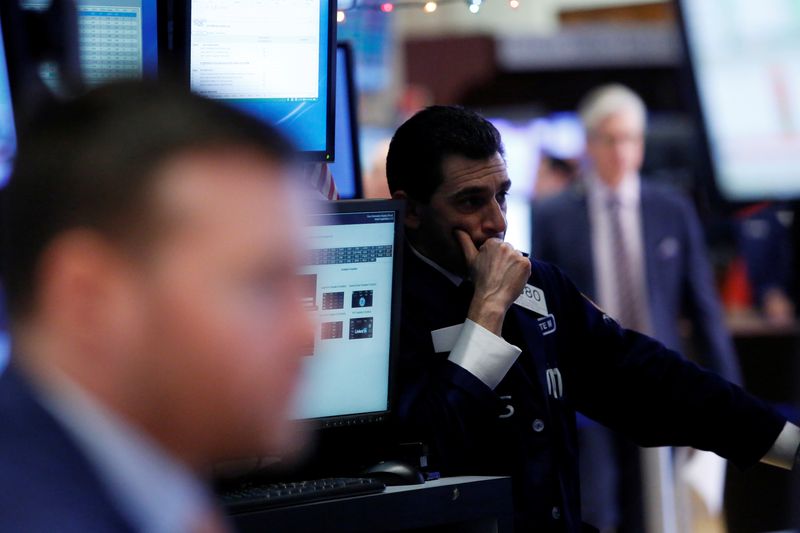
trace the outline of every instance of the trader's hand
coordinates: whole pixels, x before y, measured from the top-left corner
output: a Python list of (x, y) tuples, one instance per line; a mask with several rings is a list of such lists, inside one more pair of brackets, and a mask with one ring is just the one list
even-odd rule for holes
[(468, 234), (461, 230), (455, 230), (455, 235), (463, 250), (467, 266), (475, 286), (475, 291), (468, 315), (470, 319), (497, 335), (500, 335), (506, 312), (511, 305), (520, 295), (531, 274), (531, 265), (529, 259), (516, 250), (511, 245), (496, 238), (489, 239), (478, 250)]

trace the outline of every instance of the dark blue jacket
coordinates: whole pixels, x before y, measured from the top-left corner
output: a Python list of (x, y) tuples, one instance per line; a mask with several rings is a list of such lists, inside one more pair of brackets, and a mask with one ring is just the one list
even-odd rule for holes
[[(494, 391), (464, 369), (447, 360), (448, 353), (435, 354), (430, 331), (464, 323), (472, 295), (469, 289), (457, 288), (445, 277), (406, 249), (404, 274), (401, 350), (398, 366), (399, 405), (398, 416), (406, 437), (419, 439), (431, 445), (431, 460), (445, 475), (468, 474), (509, 475), (513, 478), (517, 531), (581, 531), (575, 414), (576, 410), (622, 433), (643, 446), (686, 445), (717, 452), (743, 468), (758, 462), (769, 449), (786, 421), (770, 407), (712, 373), (703, 370), (648, 337), (623, 329), (587, 300), (557, 267), (533, 260), (530, 283), (543, 290), (553, 325), (544, 317), (513, 304), (503, 326), (503, 338), (522, 349), (521, 355)], [(548, 396), (547, 373), (556, 369), (560, 372), (563, 397)]]
[[(641, 213), (649, 304), (654, 337), (673, 350), (682, 350), (678, 318), (686, 316), (691, 322), (701, 364), (733, 382), (741, 384), (741, 375), (730, 336), (725, 327), (721, 308), (707, 254), (702, 228), (694, 209), (686, 199), (670, 189), (641, 181)], [(538, 259), (558, 265), (590, 298), (597, 299), (590, 227), (586, 192), (582, 185), (577, 185), (560, 194), (536, 204), (533, 211), (533, 255)]]
[(123, 533), (133, 531), (116, 509), (90, 464), (61, 426), (38, 402), (25, 380), (12, 366), (5, 370), (0, 379), (0, 531), (34, 533)]
[(756, 305), (763, 306), (765, 294), (771, 289), (777, 289), (790, 297), (795, 296), (793, 286), (795, 268), (793, 264), (792, 227), (781, 219), (781, 212), (788, 208), (780, 204), (768, 204), (736, 222), (736, 233), (740, 252), (746, 264), (748, 277), (753, 290)]

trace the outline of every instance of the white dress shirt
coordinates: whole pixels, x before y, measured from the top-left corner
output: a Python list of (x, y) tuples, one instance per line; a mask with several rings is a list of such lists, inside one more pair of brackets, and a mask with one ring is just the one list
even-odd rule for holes
[(640, 195), (640, 177), (635, 174), (625, 177), (616, 190), (612, 190), (595, 175), (589, 174), (586, 178), (588, 205), (588, 213), (591, 231), (592, 252), (598, 303), (611, 316), (622, 316), (623, 310), (618, 308), (619, 304), (616, 296), (619, 292), (618, 282), (619, 278), (615, 273), (617, 260), (614, 255), (610, 214), (608, 204), (614, 194), (619, 201), (619, 208), (623, 237), (629, 260), (632, 278), (629, 282), (641, 300), (640, 312), (645, 314), (641, 319), (642, 323), (648, 325), (644, 332), (652, 333), (652, 326), (649, 310), (646, 269)]
[(144, 533), (183, 533), (197, 530), (198, 518), (209, 516), (215, 509), (208, 491), (184, 465), (172, 457), (149, 437), (107, 409), (64, 375), (52, 376), (46, 387), (33, 386), (41, 403), (54, 416), (70, 435), (95, 469), (98, 476), (125, 519), (138, 531)]
[[(468, 318), (461, 327), (452, 346), (448, 359), (469, 372), (493, 390), (497, 387), (521, 353), (521, 349), (513, 345)], [(772, 447), (760, 461), (789, 470), (793, 468), (800, 446), (800, 428), (788, 421)], [(441, 273), (457, 287), (463, 282), (463, 278), (448, 271), (420, 253), (413, 246), (409, 245), (413, 253), (422, 261)], [(638, 197), (638, 182), (635, 191)]]

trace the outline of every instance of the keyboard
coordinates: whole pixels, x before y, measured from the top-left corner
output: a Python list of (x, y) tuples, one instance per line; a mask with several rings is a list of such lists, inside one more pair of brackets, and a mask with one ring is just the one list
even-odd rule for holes
[(370, 478), (327, 478), (318, 480), (257, 485), (247, 485), (220, 493), (220, 500), (229, 513), (237, 513), (259, 509), (266, 509), (367, 494), (379, 493), (385, 491), (385, 485), (380, 481)]

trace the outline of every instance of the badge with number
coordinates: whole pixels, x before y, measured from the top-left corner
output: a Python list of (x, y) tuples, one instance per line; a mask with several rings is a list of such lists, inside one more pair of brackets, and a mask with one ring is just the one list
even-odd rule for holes
[(534, 286), (527, 284), (524, 288), (521, 294), (514, 303), (522, 307), (530, 310), (544, 316), (549, 315), (546, 303), (545, 296), (542, 290)]

